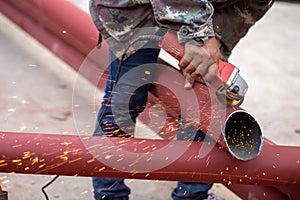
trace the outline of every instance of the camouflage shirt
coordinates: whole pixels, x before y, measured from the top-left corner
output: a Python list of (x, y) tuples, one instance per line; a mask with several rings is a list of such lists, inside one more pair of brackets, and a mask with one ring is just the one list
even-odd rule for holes
[[(219, 39), (221, 52), (225, 58), (229, 56), (232, 49), (240, 39), (246, 34), (248, 30), (256, 21), (262, 17), (272, 4), (273, 0), (213, 0), (209, 1), (205, 0), (90, 0), (90, 12), (96, 26), (111, 47), (117, 52), (121, 51), (131, 40), (137, 36), (145, 34), (155, 34), (161, 27), (176, 30), (180, 42), (185, 42), (195, 38), (205, 41), (208, 37), (215, 36)], [(132, 48), (131, 53), (145, 44), (146, 43), (142, 43)]]

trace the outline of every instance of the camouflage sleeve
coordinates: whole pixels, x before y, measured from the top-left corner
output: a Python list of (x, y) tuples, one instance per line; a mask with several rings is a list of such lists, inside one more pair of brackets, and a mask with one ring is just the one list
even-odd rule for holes
[(135, 29), (143, 27), (148, 21), (154, 18), (159, 25), (163, 27), (172, 29), (178, 32), (179, 42), (194, 41), (195, 38), (201, 42), (205, 41), (209, 36), (214, 36), (214, 32), (212, 24), (213, 6), (208, 0), (90, 0), (90, 12), (96, 26), (104, 37), (112, 37), (119, 41), (124, 41), (129, 39), (133, 34)]
[(204, 41), (209, 37), (214, 36), (214, 32), (212, 22), (212, 17), (214, 10), (212, 5), (209, 1), (205, 0), (184, 0), (180, 1), (176, 0), (150, 0), (153, 8), (154, 15), (156, 20), (161, 26), (172, 29), (178, 31), (178, 37), (180, 42), (185, 42), (195, 38), (200, 39)]
[(98, 29), (104, 37), (104, 38), (111, 37), (119, 41), (124, 41), (129, 39), (134, 34), (135, 30), (144, 26), (153, 16), (152, 7), (149, 0), (90, 0), (90, 13), (95, 24)]

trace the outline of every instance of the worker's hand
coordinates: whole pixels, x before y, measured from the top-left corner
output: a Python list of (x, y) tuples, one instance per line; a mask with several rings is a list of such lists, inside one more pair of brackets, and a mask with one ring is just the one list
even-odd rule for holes
[(185, 86), (187, 89), (192, 87), (195, 80), (202, 80), (206, 83), (210, 83), (218, 74), (218, 64), (220, 57), (220, 53), (217, 41), (215, 37), (213, 37), (208, 39), (204, 45), (205, 46), (198, 46), (188, 43), (185, 44), (185, 53), (182, 59), (180, 60), (179, 67), (183, 69), (183, 74), (185, 75), (187, 82)]

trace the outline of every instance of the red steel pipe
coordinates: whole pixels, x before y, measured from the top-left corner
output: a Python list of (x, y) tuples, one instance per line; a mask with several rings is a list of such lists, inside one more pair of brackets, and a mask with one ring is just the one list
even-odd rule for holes
[[(300, 163), (299, 157), (300, 147), (278, 146), (266, 146), (259, 157), (246, 162), (236, 160), (225, 151), (215, 145), (207, 156), (201, 159), (197, 156), (203, 143), (199, 142), (156, 140), (113, 138), (101, 137), (83, 137), (71, 135), (40, 134), (20, 133), (8, 133), (2, 132), (0, 135), (0, 150), (1, 154), (0, 161), (0, 171), (10, 173), (51, 174), (57, 174), (71, 176), (84, 176), (117, 177), (141, 179), (158, 179), (180, 181), (194, 181), (217, 182), (229, 185), (234, 183), (247, 184), (274, 185), (300, 185)], [(292, 156), (290, 152), (294, 152)]]

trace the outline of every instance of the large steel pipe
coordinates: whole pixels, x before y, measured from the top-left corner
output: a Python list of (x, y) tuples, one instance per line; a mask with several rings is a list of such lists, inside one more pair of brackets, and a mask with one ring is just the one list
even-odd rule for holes
[(299, 159), (300, 147), (272, 146), (266, 146), (259, 157), (247, 162), (236, 160), (225, 151), (222, 151), (216, 144), (205, 158), (199, 158), (198, 155), (204, 143), (198, 142), (155, 140), (114, 138), (98, 137), (83, 137), (71, 135), (40, 134), (18, 133), (8, 133), (2, 132), (0, 135), (0, 150), (1, 154), (0, 161), (0, 171), (10, 173), (51, 174), (57, 174), (71, 176), (84, 176), (117, 177), (141, 179), (152, 179), (184, 181), (202, 181), (223, 183), (229, 185), (233, 183), (248, 184), (273, 185), (300, 185), (300, 161)]

